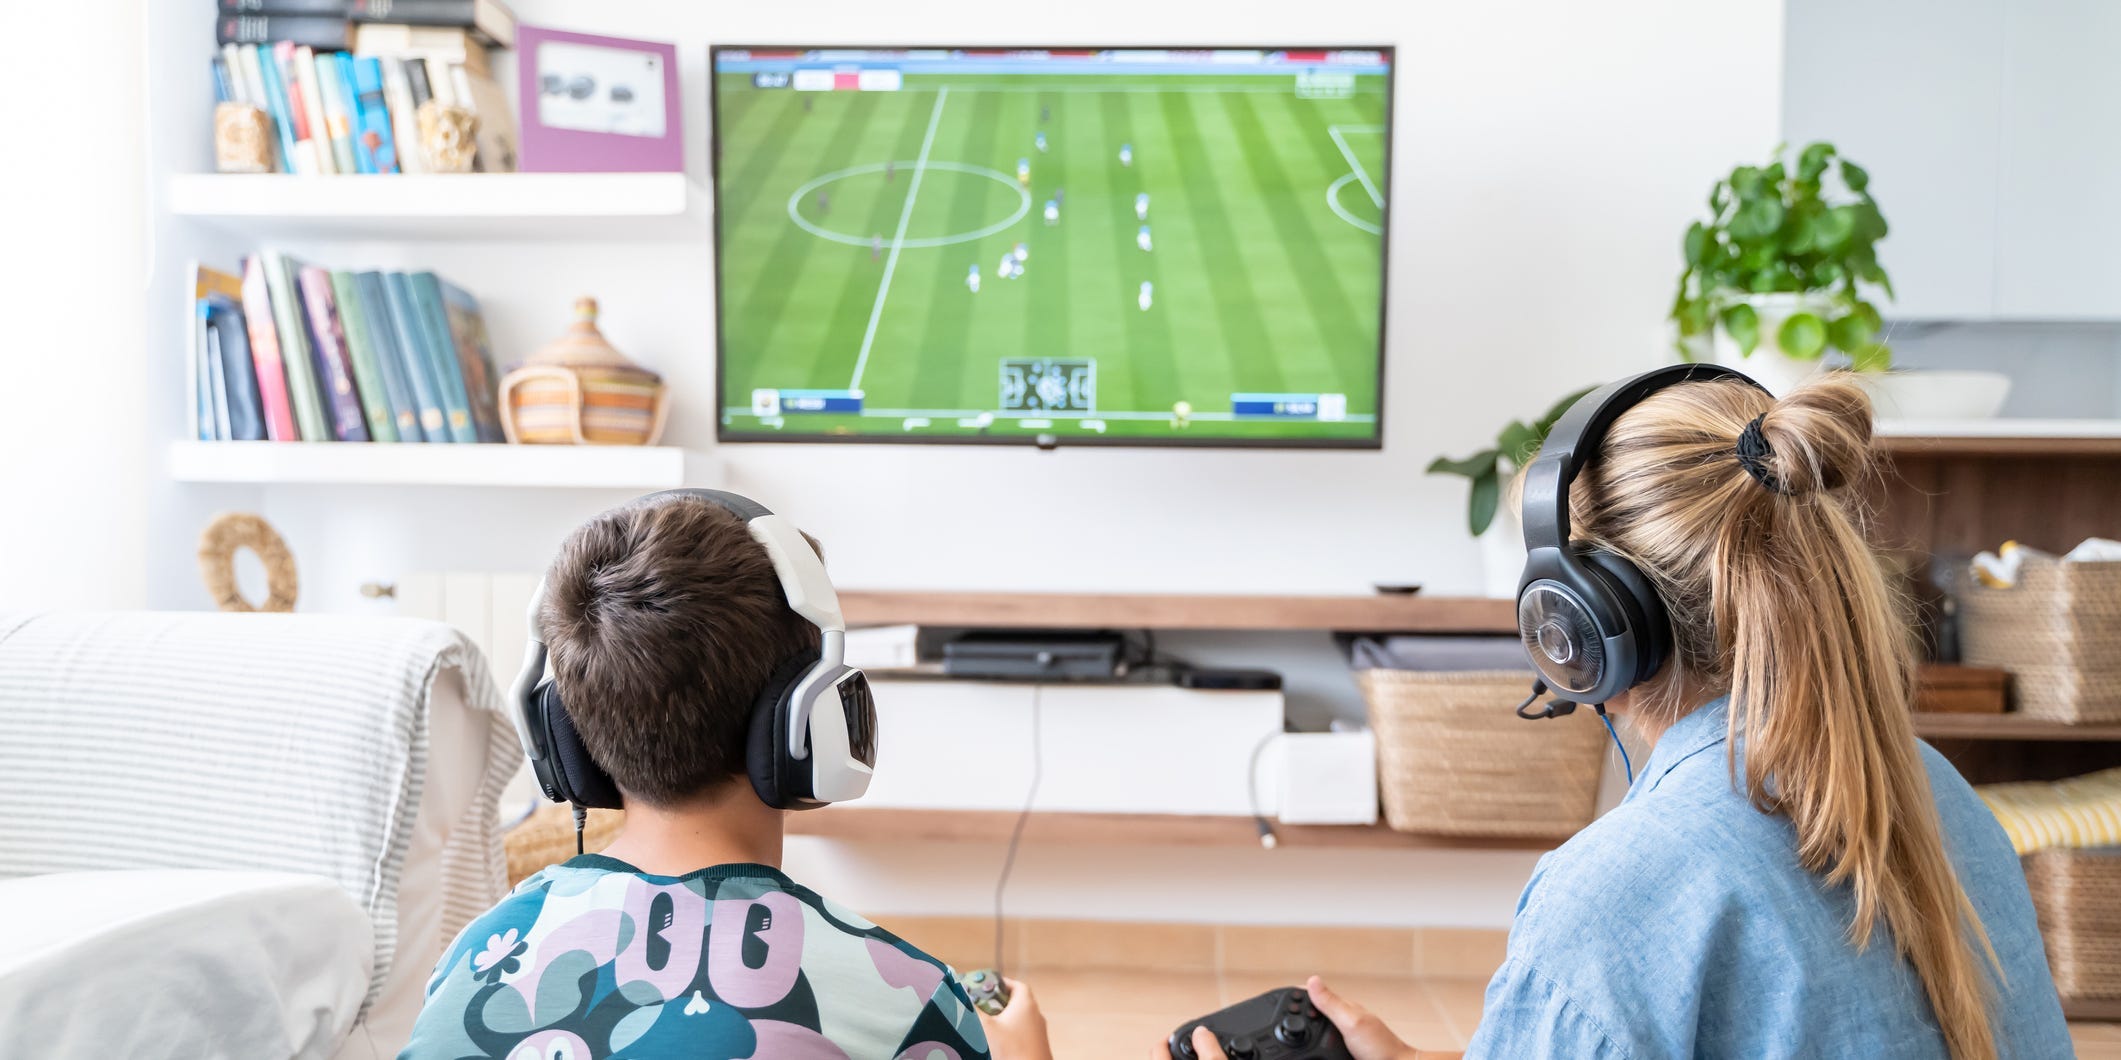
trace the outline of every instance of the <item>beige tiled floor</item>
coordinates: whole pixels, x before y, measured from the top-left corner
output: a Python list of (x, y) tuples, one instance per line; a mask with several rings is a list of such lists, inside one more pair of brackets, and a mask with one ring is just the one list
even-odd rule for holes
[[(1302, 981), (1302, 973), (1084, 970), (1066, 971), (1039, 969), (1025, 972), (1047, 1016), (1055, 1060), (1140, 1060), (1180, 1022), (1266, 991)], [(1341, 974), (1330, 979), (1335, 988), (1367, 1005), (1416, 1048), (1450, 1051), (1463, 1049), (1480, 1016), (1483, 983), (1472, 980)], [(2121, 1024), (2076, 1023), (2071, 1026), (2079, 1060), (2121, 1060)]]
[[(1417, 1049), (1462, 1050), (1480, 1019), (1485, 982), (1503, 959), (1505, 935), (1500, 930), (1181, 925), (1033, 919), (1009, 921), (1005, 951), (1008, 975), (1030, 982), (1046, 1013), (1057, 1060), (1140, 1060), (1178, 1024), (1270, 990), (1299, 983), (1312, 972), (1323, 973), (1334, 987), (1374, 1011)], [(890, 918), (883, 924), (961, 970), (988, 967), (995, 962), (994, 924), (982, 918)], [(2121, 1060), (2121, 1024), (2078, 1023), (2071, 1026), (2080, 1060)]]

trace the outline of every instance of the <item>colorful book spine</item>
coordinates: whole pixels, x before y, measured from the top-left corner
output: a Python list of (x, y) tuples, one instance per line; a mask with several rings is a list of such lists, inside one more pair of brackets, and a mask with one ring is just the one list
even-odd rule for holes
[(216, 0), (217, 11), (223, 15), (252, 14), (270, 16), (329, 16), (344, 19), (348, 11), (347, 0)]
[(190, 414), (193, 437), (200, 441), (216, 441), (216, 404), (213, 391), (215, 384), (212, 362), (213, 355), (206, 303), (202, 300), (196, 304), (192, 335), (188, 346), (187, 371), (192, 399)]
[(350, 23), (342, 16), (231, 15), (219, 18), (216, 23), (217, 43), (257, 44), (286, 42), (321, 49), (344, 49), (349, 45), (351, 34)]
[(432, 271), (422, 271), (408, 275), (408, 280), (416, 311), (420, 315), (427, 341), (427, 352), (433, 362), (435, 375), (440, 384), (447, 426), (453, 441), (461, 443), (475, 443), (479, 440), (467, 390), (444, 306), (439, 279)]
[(220, 369), (224, 376), (223, 394), (230, 430), (228, 437), (234, 440), (264, 440), (267, 436), (262, 411), (255, 367), (246, 334), (246, 319), (238, 301), (221, 294), (209, 295), (205, 303), (209, 333), (221, 362)]
[(425, 328), (416, 306), (405, 274), (393, 272), (383, 275), (397, 346), (419, 410), (419, 426), (428, 442), (444, 442), (453, 440), (445, 416), (441, 385), (433, 369), (434, 360), (426, 354)]
[(366, 57), (352, 60), (358, 127), (356, 147), (364, 172), (394, 174), (399, 172), (392, 126), (384, 93), (382, 63), (378, 58)]
[(377, 369), (382, 378), (399, 440), (405, 442), (446, 441), (446, 438), (430, 439), (425, 436), (419, 421), (419, 406), (398, 347), (395, 328), (389, 310), (389, 298), (382, 273), (370, 271), (354, 276), (358, 308), (375, 355)]
[(301, 439), (305, 441), (329, 441), (333, 436), (330, 421), (325, 412), (300, 300), (295, 289), (292, 260), (282, 253), (266, 251), (262, 255), (275, 329), (281, 343), (281, 363), (286, 373), (287, 387)]
[(318, 77), (314, 52), (306, 48), (283, 47), (284, 60), (302, 94), (303, 108), (309, 128), (314, 172), (321, 174), (339, 173), (331, 141), (330, 127), (321, 83)]
[(296, 272), (296, 282), (304, 310), (317, 370), (317, 380), (324, 391), (325, 407), (336, 440), (348, 442), (369, 441), (369, 435), (354, 378), (345, 336), (333, 297), (330, 274), (318, 266), (302, 266)]
[(287, 87), (273, 53), (262, 45), (251, 47), (245, 68), (258, 80), (265, 93), (265, 104), (275, 124), (281, 146), (281, 170), (290, 173), (307, 173), (312, 171), (308, 164), (310, 156), (306, 149), (298, 146)]
[(242, 303), (268, 436), (272, 441), (300, 441), (301, 435), (293, 415), (265, 271), (260, 256), (253, 256), (245, 260), (243, 271)]
[(353, 273), (334, 269), (329, 275), (329, 283), (344, 336), (356, 391), (359, 397), (371, 440), (386, 443), (399, 441), (395, 416), (391, 407), (388, 388), (381, 374)]
[(344, 53), (328, 53), (313, 57), (323, 91), (331, 148), (338, 173), (349, 174), (366, 172), (360, 168), (358, 154), (355, 148), (355, 114), (354, 95), (347, 73)]
[(491, 354), (491, 345), (479, 303), (469, 292), (445, 281), (441, 283), (442, 297), (451, 335), (469, 400), (478, 440), (487, 443), (500, 443), (506, 440), (500, 417), (498, 401), (498, 380)]
[(385, 103), (392, 127), (397, 161), (402, 173), (412, 174), (425, 172), (425, 164), (421, 154), (416, 111), (402, 58), (388, 57), (383, 60)]

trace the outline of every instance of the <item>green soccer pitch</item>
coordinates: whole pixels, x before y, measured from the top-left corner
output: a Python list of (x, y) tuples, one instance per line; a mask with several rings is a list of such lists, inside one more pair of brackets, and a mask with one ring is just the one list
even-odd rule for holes
[[(1028, 440), (1043, 432), (1080, 442), (1366, 445), (1377, 441), (1387, 104), (1386, 78), (1361, 76), (1351, 97), (1299, 98), (1293, 78), (1252, 75), (907, 75), (899, 92), (756, 89), (748, 73), (717, 77), (719, 289), (723, 437), (756, 440), (857, 436), (877, 440)], [(1094, 408), (1053, 411), (1004, 407), (1004, 361), (1060, 358), (1076, 383), (1093, 361)], [(1231, 394), (1344, 394), (1344, 417), (1335, 421), (1233, 415)], [(859, 391), (863, 411), (760, 414), (752, 398), (756, 390)], [(1152, 250), (1138, 247), (1137, 194), (1147, 193)], [(1018, 243), (1027, 249), (1021, 274), (1010, 279), (999, 268)], [(1045, 205), (1059, 196), (1058, 223), (1047, 222)]]

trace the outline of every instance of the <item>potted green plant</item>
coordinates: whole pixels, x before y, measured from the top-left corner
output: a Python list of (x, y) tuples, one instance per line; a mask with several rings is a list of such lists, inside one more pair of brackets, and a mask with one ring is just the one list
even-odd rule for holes
[(1715, 184), (1708, 199), (1710, 218), (1689, 225), (1682, 244), (1685, 263), (1671, 311), (1682, 355), (1692, 361), (1708, 356), (1753, 376), (1778, 394), (1824, 369), (1827, 351), (1839, 350), (1858, 371), (1882, 370), (1890, 364), (1890, 350), (1880, 339), (1881, 317), (1864, 292), (1872, 287), (1892, 297), (1892, 286), (1875, 253), (1889, 228), (1869, 190), (1869, 173), (1840, 155), (1831, 143), (1808, 144), (1788, 168), (1780, 146), (1766, 166), (1741, 165)]
[(1471, 481), (1467, 527), (1482, 547), (1485, 589), (1489, 596), (1514, 597), (1525, 554), (1522, 526), (1516, 507), (1501, 505), (1504, 481), (1529, 463), (1561, 416), (1577, 401), (1596, 388), (1584, 388), (1559, 400), (1539, 418), (1531, 422), (1513, 421), (1500, 430), (1493, 446), (1461, 459), (1438, 457), (1427, 467), (1427, 473), (1459, 475)]

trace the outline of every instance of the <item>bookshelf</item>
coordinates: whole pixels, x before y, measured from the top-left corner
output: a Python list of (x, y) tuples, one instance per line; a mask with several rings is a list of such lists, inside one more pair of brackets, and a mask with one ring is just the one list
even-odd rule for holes
[(304, 237), (344, 239), (431, 240), (478, 239), (513, 240), (585, 239), (602, 240), (704, 240), (709, 197), (680, 173), (526, 173), (315, 177), (277, 174), (182, 174), (168, 177), (165, 202), (171, 215), (209, 223), (252, 241)]
[(676, 487), (685, 483), (686, 452), (678, 447), (382, 444), (362, 443), (219, 442), (181, 441), (169, 445), (166, 464), (173, 480), (189, 483), (464, 486), (523, 488), (596, 488), (646, 490)]

